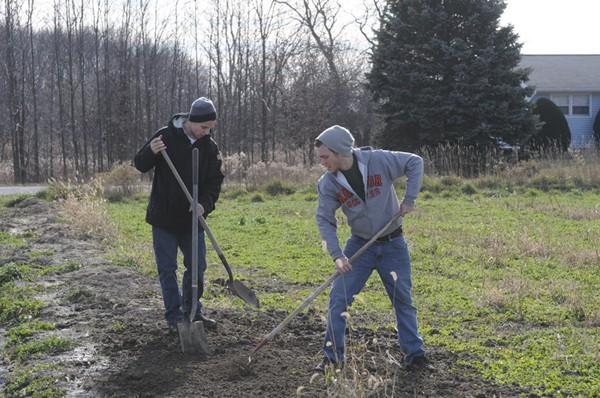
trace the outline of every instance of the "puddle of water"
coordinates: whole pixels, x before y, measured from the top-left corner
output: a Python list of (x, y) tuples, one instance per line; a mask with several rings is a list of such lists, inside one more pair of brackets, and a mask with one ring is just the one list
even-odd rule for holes
[(94, 344), (86, 344), (75, 347), (73, 350), (63, 354), (58, 357), (62, 363), (69, 364), (67, 368), (74, 369), (80, 369), (70, 382), (66, 389), (66, 396), (71, 397), (84, 398), (97, 396), (94, 391), (86, 390), (83, 386), (86, 380), (93, 380), (95, 375), (99, 374), (109, 368), (109, 360), (98, 353)]

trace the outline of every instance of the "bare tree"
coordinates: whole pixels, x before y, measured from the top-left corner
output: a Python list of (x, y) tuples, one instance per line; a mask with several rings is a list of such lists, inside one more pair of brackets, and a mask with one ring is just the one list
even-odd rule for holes
[(55, 0), (53, 17), (54, 25), (53, 37), (54, 61), (57, 93), (58, 97), (59, 119), (59, 123), (58, 128), (60, 132), (61, 151), (62, 159), (62, 174), (64, 179), (67, 179), (68, 175), (67, 164), (67, 153), (65, 132), (64, 125), (65, 114), (63, 100), (63, 80), (62, 57), (61, 45), (62, 33), (62, 26), (60, 22), (60, 0)]
[(81, 172), (80, 156), (80, 148), (77, 133), (76, 118), (75, 120), (76, 110), (76, 83), (74, 73), (74, 58), (73, 53), (74, 49), (73, 38), (78, 16), (75, 5), (74, 0), (65, 0), (65, 24), (67, 39), (67, 67), (69, 90), (69, 103), (70, 117), (69, 126), (71, 134), (71, 142), (73, 150), (73, 156), (74, 168), (77, 175)]
[[(82, 144), (83, 154), (83, 172), (84, 176), (89, 176), (88, 143), (88, 128), (86, 103), (85, 78), (86, 74), (85, 61), (85, 41), (84, 8), (85, 0), (80, 0), (79, 21), (79, 35), (78, 52), (79, 74), (81, 117), (81, 130), (83, 142)], [(75, 8), (75, 3), (73, 3), (73, 8)]]
[(11, 141), (13, 164), (13, 178), (15, 183), (22, 182), (22, 165), (21, 152), (19, 146), (22, 141), (19, 136), (23, 131), (19, 127), (20, 118), (19, 113), (20, 111), (15, 100), (18, 87), (18, 81), (15, 56), (16, 42), (15, 34), (16, 28), (16, 24), (15, 19), (17, 11), (15, 2), (11, 0), (5, 0), (5, 26), (6, 46), (5, 55), (6, 53), (5, 67), (7, 79), (7, 104), (10, 123), (9, 128), (11, 132)]
[(308, 29), (312, 37), (326, 60), (332, 78), (336, 83), (340, 81), (340, 77), (336, 60), (336, 41), (343, 31), (345, 26), (337, 28), (338, 22), (338, 17), (341, 7), (340, 3), (335, 3), (330, 0), (300, 0), (294, 3), (289, 1), (276, 0), (277, 2), (286, 6), (294, 13), (296, 19), (300, 24)]
[(32, 116), (33, 120), (33, 152), (34, 174), (35, 181), (39, 181), (40, 177), (39, 137), (38, 124), (39, 117), (37, 103), (37, 87), (36, 80), (37, 76), (35, 68), (36, 65), (35, 54), (34, 35), (33, 30), (32, 18), (34, 7), (34, 0), (28, 0), (28, 12), (27, 23), (29, 34), (30, 56), (30, 63), (31, 75), (30, 79), (31, 83), (31, 91), (32, 95), (31, 99), (33, 108)]

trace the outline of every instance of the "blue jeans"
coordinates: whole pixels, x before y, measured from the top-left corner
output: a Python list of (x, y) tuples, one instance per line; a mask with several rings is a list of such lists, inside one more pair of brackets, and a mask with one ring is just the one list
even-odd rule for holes
[[(341, 315), (352, 303), (355, 295), (359, 293), (365, 285), (373, 270), (377, 270), (396, 313), (399, 346), (405, 354), (405, 362), (411, 362), (414, 358), (425, 354), (423, 341), (418, 331), (416, 315), (416, 310), (412, 303), (411, 292), (411, 276), (410, 259), (407, 245), (404, 238), (400, 236), (390, 241), (384, 242), (376, 242), (359, 257), (352, 265), (352, 270), (339, 276), (334, 282), (331, 289), (328, 313), (328, 323), (324, 347), (324, 354), (332, 362), (344, 362), (346, 319)], [(349, 258), (361, 248), (368, 240), (352, 236), (347, 242), (343, 253)], [(395, 272), (397, 278), (395, 282), (391, 272)]]
[[(176, 322), (182, 320), (185, 314), (190, 312), (192, 303), (191, 290), (192, 232), (176, 232), (154, 226), (152, 228), (154, 250), (165, 309), (165, 317), (168, 322)], [(198, 300), (202, 297), (204, 282), (204, 273), (206, 269), (206, 250), (203, 230), (199, 227), (198, 280)], [(177, 275), (177, 251), (178, 247), (182, 252), (185, 267), (182, 286), (183, 298), (180, 293)], [(201, 303), (198, 303), (198, 313), (201, 308)]]

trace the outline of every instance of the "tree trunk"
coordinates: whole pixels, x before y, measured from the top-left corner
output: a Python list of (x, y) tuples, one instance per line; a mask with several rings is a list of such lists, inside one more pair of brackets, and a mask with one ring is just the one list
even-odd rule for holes
[(83, 150), (83, 171), (85, 177), (89, 176), (88, 142), (87, 119), (86, 104), (85, 81), (85, 75), (84, 42), (84, 0), (81, 0), (80, 12), (79, 51), (80, 86), (81, 90), (81, 126), (83, 142), (82, 148)]
[(59, 3), (55, 0), (54, 7), (54, 62), (58, 95), (59, 120), (59, 124), (62, 160), (62, 173), (64, 181), (68, 178), (67, 157), (67, 151), (64, 124), (64, 119), (63, 92), (62, 88), (63, 84), (63, 78), (61, 50), (61, 36), (62, 34), (59, 23)]
[(38, 119), (39, 119), (37, 103), (37, 87), (36, 80), (37, 76), (35, 68), (36, 63), (35, 56), (34, 37), (33, 33), (32, 18), (34, 4), (34, 0), (28, 0), (28, 23), (30, 47), (30, 60), (31, 64), (30, 67), (32, 72), (31, 77), (31, 86), (32, 98), (31, 98), (33, 109), (32, 115), (33, 123), (33, 151), (34, 175), (34, 180), (39, 183), (40, 180), (40, 165), (39, 142)]

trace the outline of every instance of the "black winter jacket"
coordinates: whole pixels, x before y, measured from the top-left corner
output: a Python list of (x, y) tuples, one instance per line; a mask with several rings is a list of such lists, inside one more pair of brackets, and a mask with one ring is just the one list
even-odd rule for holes
[(205, 218), (214, 208), (219, 196), (224, 176), (221, 171), (221, 159), (218, 147), (214, 140), (209, 136), (196, 140), (193, 146), (181, 127), (181, 122), (185, 120), (186, 114), (177, 114), (172, 117), (167, 126), (162, 128), (155, 133), (137, 153), (134, 160), (135, 167), (142, 172), (146, 172), (154, 168), (154, 174), (151, 193), (146, 215), (146, 221), (151, 225), (180, 232), (191, 231), (191, 216), (190, 205), (187, 198), (163, 157), (160, 153), (155, 155), (150, 148), (150, 141), (160, 135), (167, 148), (167, 152), (189, 191), (192, 195), (192, 148), (199, 148), (199, 171), (198, 200), (205, 210)]

